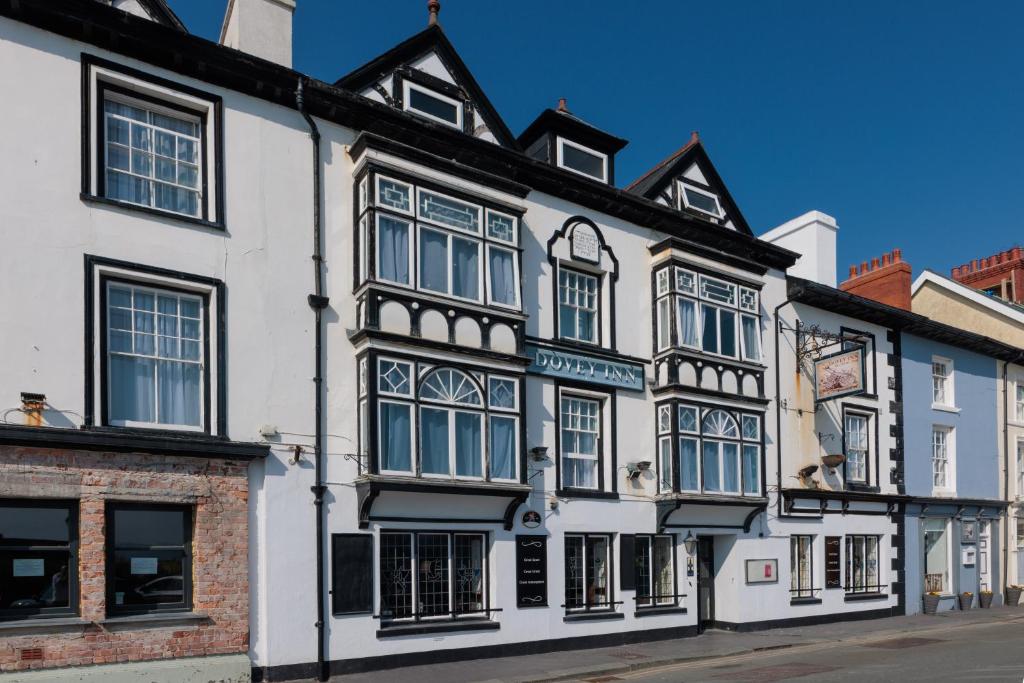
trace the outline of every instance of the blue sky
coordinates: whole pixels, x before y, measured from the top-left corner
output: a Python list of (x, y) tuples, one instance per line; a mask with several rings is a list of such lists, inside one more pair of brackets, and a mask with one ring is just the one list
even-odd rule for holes
[[(569, 0), (443, 0), (440, 23), (512, 131), (518, 135), (540, 111), (566, 96), (571, 110), (589, 122), (631, 141), (617, 158), (617, 184), (625, 185), (679, 147), (695, 128), (756, 234), (813, 208), (836, 216), (840, 226), (838, 268), (843, 279), (847, 266), (900, 246), (917, 273), (925, 267), (948, 273), (949, 267), (1020, 244), (1020, 205), (1024, 197), (1024, 41), (1020, 40), (1024, 3), (754, 1), (732, 2)], [(299, 0), (295, 23), (295, 68), (331, 82), (426, 26), (426, 0)], [(226, 0), (168, 0), (192, 32), (216, 41)]]

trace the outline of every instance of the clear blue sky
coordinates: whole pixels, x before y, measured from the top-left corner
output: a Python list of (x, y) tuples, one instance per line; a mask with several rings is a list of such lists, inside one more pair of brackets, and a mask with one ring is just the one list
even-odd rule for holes
[[(574, 114), (631, 142), (617, 157), (617, 182), (623, 186), (680, 146), (695, 128), (756, 234), (812, 208), (838, 218), (840, 279), (849, 265), (899, 246), (917, 272), (926, 267), (946, 273), (951, 266), (1019, 244), (1024, 191), (1024, 2), (824, 2), (808, 0), (726, 2), (587, 0), (443, 0), (440, 23), (512, 131), (518, 135), (540, 111), (566, 96)], [(331, 82), (426, 26), (426, 0), (299, 0), (295, 24), (295, 68)], [(168, 0), (192, 32), (216, 41), (226, 0)]]

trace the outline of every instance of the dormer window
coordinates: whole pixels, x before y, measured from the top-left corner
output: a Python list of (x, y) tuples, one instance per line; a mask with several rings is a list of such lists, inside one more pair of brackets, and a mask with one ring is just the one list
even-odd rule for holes
[(463, 107), (461, 102), (428, 89), (406, 79), (404, 86), (403, 100), (406, 110), (429, 119), (458, 129), (462, 128)]
[(607, 182), (608, 176), (608, 159), (607, 155), (559, 137), (557, 141), (557, 166), (602, 182)]
[(717, 219), (723, 218), (723, 212), (717, 195), (682, 181), (680, 191), (683, 207), (694, 210)]

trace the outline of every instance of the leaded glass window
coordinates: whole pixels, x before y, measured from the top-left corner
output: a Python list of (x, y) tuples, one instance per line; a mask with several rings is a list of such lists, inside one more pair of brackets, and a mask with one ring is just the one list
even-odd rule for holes
[(613, 606), (609, 578), (610, 550), (610, 537), (605, 535), (565, 535), (565, 606), (570, 611), (611, 610)]
[(761, 416), (712, 408), (701, 410), (697, 406), (674, 403), (678, 421), (673, 432), (678, 437), (670, 442), (676, 449), (672, 457), (666, 457), (661, 440), (663, 424), (659, 406), (658, 428), (659, 442), (659, 458), (670, 462), (673, 469), (670, 473), (662, 472), (659, 482), (661, 492), (702, 492), (749, 496), (760, 496), (762, 491), (761, 472), (762, 449), (761, 444)]
[(674, 537), (666, 536), (637, 536), (635, 542), (635, 563), (637, 571), (636, 588), (637, 608), (676, 604), (674, 554)]

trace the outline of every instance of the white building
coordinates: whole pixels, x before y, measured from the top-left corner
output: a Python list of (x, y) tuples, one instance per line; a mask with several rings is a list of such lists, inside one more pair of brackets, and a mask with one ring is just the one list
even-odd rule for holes
[[(20, 325), (2, 338), (4, 405), (17, 405), (19, 391), (46, 393), (49, 426), (134, 435), (179, 445), (191, 433), (195, 449), (234, 439), (266, 456), (249, 467), (249, 654), (256, 680), (282, 680), (421, 663), (690, 636), (708, 627), (746, 629), (892, 614), (900, 610), (898, 482), (889, 475), (895, 349), (884, 324), (823, 302), (834, 296), (834, 269), (801, 259), (797, 272), (824, 285), (785, 277), (800, 254), (754, 236), (697, 137), (624, 190), (615, 187), (615, 155), (627, 142), (584, 123), (563, 105), (545, 111), (519, 137), (513, 136), (436, 23), (331, 85), (291, 70), (291, 1), (232, 0), (219, 45), (190, 35), (168, 19), (162, 2), (0, 0), (0, 40), (4, 85), (21, 96), (3, 109), (6, 186), (20, 189), (0, 201), (4, 222), (32, 228), (7, 231), (0, 255), (7, 317)], [(212, 320), (196, 381), (158, 379), (183, 405), (154, 419), (135, 393), (127, 408), (107, 373), (123, 330), (101, 313), (119, 293), (100, 287), (110, 277), (199, 298)], [(835, 332), (823, 342), (864, 346), (872, 372), (866, 395), (815, 412), (797, 325)], [(864, 469), (797, 477), (799, 470), (853, 444)], [(828, 254), (835, 227), (819, 214), (792, 228), (815, 230), (815, 253)], [(865, 416), (869, 447), (849, 439), (851, 415)], [(178, 354), (193, 353), (194, 335), (179, 332)], [(42, 295), (26, 290), (43, 276)], [(175, 154), (159, 153), (172, 137)]]

